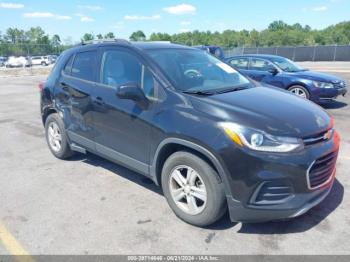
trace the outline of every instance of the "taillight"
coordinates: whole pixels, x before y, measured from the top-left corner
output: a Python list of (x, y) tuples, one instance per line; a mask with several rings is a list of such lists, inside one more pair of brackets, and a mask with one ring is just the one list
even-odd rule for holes
[(40, 92), (42, 92), (44, 88), (45, 84), (45, 81), (43, 81), (39, 83), (38, 87)]

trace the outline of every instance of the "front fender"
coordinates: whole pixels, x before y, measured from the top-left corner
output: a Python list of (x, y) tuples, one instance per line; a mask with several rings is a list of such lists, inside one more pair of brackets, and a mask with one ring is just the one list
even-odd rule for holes
[(174, 144), (183, 146), (201, 154), (207, 158), (214, 166), (218, 173), (217, 179), (219, 183), (223, 183), (225, 191), (226, 196), (230, 196), (231, 194), (227, 179), (226, 172), (224, 168), (218, 159), (216, 155), (206, 148), (193, 142), (186, 140), (178, 138), (166, 138), (158, 145), (153, 161), (150, 167), (150, 175), (154, 182), (158, 185), (160, 184), (158, 180), (157, 173), (159, 166), (158, 160), (161, 154), (163, 148), (170, 144)]

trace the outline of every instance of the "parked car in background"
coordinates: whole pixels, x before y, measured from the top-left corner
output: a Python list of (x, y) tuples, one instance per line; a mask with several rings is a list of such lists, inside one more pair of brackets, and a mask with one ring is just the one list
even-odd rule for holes
[(4, 57), (0, 57), (0, 67), (4, 67), (6, 62), (8, 59), (9, 58)]
[(288, 90), (297, 95), (304, 98), (309, 99), (317, 103), (327, 100), (334, 99), (340, 95), (344, 96), (347, 92), (345, 81), (338, 77), (332, 75), (310, 71), (301, 67), (289, 59), (283, 57), (271, 55), (257, 55), (243, 55), (231, 57), (226, 59), (227, 63), (244, 74), (256, 81)]
[(48, 59), (50, 63), (51, 64), (57, 63), (56, 62), (56, 61), (58, 57), (57, 55), (48, 55)]
[(7, 68), (18, 67), (25, 67), (30, 65), (30, 64), (27, 58), (23, 56), (18, 57), (12, 56), (11, 57), (10, 56), (6, 62), (5, 61), (5, 65)]
[(223, 60), (224, 58), (224, 52), (221, 47), (213, 45), (204, 45), (200, 46), (195, 46), (195, 48), (199, 49), (204, 50), (218, 58), (218, 59)]
[(49, 58), (49, 56), (34, 56), (30, 57), (30, 64), (33, 66), (38, 65), (47, 66), (51, 64), (51, 62)]
[[(76, 151), (81, 153), (92, 152), (143, 174), (161, 186), (169, 205), (178, 217), (193, 225), (206, 226), (215, 222), (228, 210), (232, 221), (257, 222), (296, 217), (304, 213), (322, 201), (329, 193), (335, 180), (335, 169), (340, 140), (333, 126), (333, 119), (323, 109), (311, 102), (288, 93), (269, 88), (257, 86), (228, 65), (206, 52), (183, 45), (117, 40), (92, 44), (83, 44), (63, 52), (46, 82), (39, 85), (41, 101), (41, 114), (48, 146), (54, 156), (60, 159), (67, 159)], [(148, 207), (152, 210), (158, 208), (150, 202)]]

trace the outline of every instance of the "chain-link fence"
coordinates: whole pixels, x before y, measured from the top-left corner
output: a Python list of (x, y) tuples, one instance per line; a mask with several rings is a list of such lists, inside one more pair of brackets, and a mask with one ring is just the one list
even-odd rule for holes
[(290, 59), (294, 61), (350, 61), (350, 45), (334, 45), (330, 46), (308, 46), (286, 47), (240, 47), (229, 49), (224, 49), (225, 57), (228, 57), (236, 55), (249, 54), (268, 54), (282, 56)]

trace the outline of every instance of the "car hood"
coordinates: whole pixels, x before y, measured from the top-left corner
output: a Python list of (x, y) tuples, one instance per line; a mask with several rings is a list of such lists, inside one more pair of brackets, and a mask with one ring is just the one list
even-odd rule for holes
[(209, 96), (198, 96), (188, 95), (195, 109), (216, 118), (217, 122), (224, 121), (228, 121), (237, 123), (245, 126), (262, 130), (273, 135), (298, 137), (301, 138), (317, 134), (329, 128), (331, 124), (331, 118), (321, 107), (311, 102), (289, 93), (271, 88), (261, 87), (257, 87), (239, 91)]
[(300, 72), (290, 73), (296, 76), (310, 80), (320, 81), (324, 82), (333, 83), (338, 83), (342, 81), (341, 79), (333, 75), (323, 73), (312, 71), (302, 71)]

